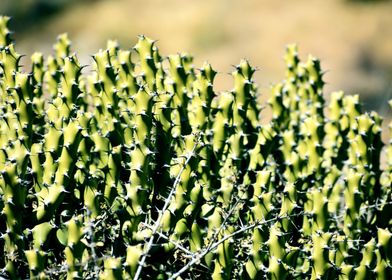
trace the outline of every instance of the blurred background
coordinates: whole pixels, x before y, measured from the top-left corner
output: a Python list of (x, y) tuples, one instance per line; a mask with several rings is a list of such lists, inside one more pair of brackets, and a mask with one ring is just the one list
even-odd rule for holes
[(117, 39), (123, 48), (131, 48), (135, 43), (139, 33), (157, 40), (161, 54), (165, 55), (181, 52), (191, 53), (195, 58), (195, 65), (199, 66), (205, 61), (209, 61), (219, 73), (216, 86), (218, 90), (231, 89), (231, 79), (229, 73), (241, 58), (248, 58), (259, 70), (254, 77), (264, 100), (268, 99), (270, 85), (284, 79), (284, 66), (283, 57), (286, 43), (298, 43), (300, 55), (304, 60), (309, 53), (319, 58), (325, 71), (326, 93), (336, 90), (343, 90), (348, 94), (359, 94), (367, 110), (375, 110), (388, 119), (392, 114), (386, 102), (392, 98), (392, 2), (371, 0), (186, 0), (0, 0), (0, 13), (13, 16), (11, 27), (15, 32), (14, 37), (17, 42), (17, 50), (28, 57), (37, 50), (49, 55), (58, 34), (68, 32), (73, 43), (73, 50), (77, 51), (82, 63), (90, 63), (90, 55), (105, 47), (107, 39)]

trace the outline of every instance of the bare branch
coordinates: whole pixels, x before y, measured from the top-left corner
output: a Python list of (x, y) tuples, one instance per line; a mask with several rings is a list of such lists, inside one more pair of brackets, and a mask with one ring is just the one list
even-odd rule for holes
[(138, 280), (140, 276), (148, 254), (153, 244), (155, 235), (158, 231), (159, 227), (160, 227), (164, 212), (166, 211), (169, 206), (176, 189), (180, 182), (181, 176), (190, 160), (194, 155), (198, 142), (197, 140), (191, 152), (187, 155), (186, 160), (182, 166), (175, 180), (172, 188), (168, 196), (165, 201), (165, 203), (163, 207), (159, 213), (159, 215), (153, 227), (151, 236), (143, 252), (142, 257), (138, 265), (135, 275), (133, 279)]

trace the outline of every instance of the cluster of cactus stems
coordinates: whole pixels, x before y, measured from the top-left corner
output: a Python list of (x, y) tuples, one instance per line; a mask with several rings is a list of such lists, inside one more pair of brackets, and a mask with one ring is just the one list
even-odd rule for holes
[[(245, 59), (233, 70), (234, 89), (216, 94), (213, 84), (216, 73), (208, 63), (195, 70), (190, 55), (184, 54), (162, 57), (153, 41), (141, 35), (134, 49), (123, 50), (113, 41), (95, 55), (91, 66), (83, 67), (71, 50), (68, 36), (60, 35), (54, 47), (54, 54), (45, 58), (39, 52), (32, 55), (30, 72), (20, 65), (21, 56), (15, 51), (8, 27), (9, 17), (0, 17), (0, 276), (16, 279), (193, 279), (198, 277), (215, 279), (392, 279), (392, 143), (383, 144), (381, 138), (381, 117), (374, 113), (362, 113), (357, 96), (346, 96), (341, 92), (332, 93), (326, 106), (323, 96), (323, 74), (318, 60), (310, 56), (306, 62), (300, 62), (295, 45), (288, 46), (285, 58), (287, 66), (286, 79), (273, 87), (269, 104), (272, 110), (272, 119), (267, 125), (261, 125), (256, 86), (252, 78), (255, 70)], [(381, 153), (385, 153), (386, 163), (381, 163)]]

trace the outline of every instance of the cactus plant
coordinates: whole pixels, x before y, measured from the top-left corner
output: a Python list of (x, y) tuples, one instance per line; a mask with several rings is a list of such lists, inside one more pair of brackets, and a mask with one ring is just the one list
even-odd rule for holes
[[(0, 18), (0, 276), (15, 279), (39, 279), (56, 278), (79, 279), (191, 279), (199, 277), (206, 279), (366, 279), (370, 278), (387, 279), (392, 278), (392, 192), (391, 143), (384, 144), (381, 139), (381, 117), (375, 113), (363, 113), (357, 96), (347, 96), (340, 92), (333, 93), (327, 103), (323, 96), (323, 73), (318, 60), (311, 56), (302, 63), (295, 45), (288, 45), (285, 57), (287, 68), (285, 81), (272, 87), (269, 103), (273, 118), (266, 125), (261, 125), (257, 86), (252, 76), (256, 70), (244, 59), (233, 70), (233, 89), (218, 93), (214, 88), (215, 71), (208, 63), (196, 70), (191, 55), (181, 54), (165, 57), (160, 54), (155, 41), (141, 35), (134, 49), (123, 50), (116, 41), (109, 41), (107, 47), (93, 56), (92, 73), (83, 70), (66, 34), (59, 36), (51, 56), (34, 53), (31, 58), (31, 71), (20, 68), (20, 59), (8, 29), (9, 17)], [(385, 151), (386, 163), (380, 155)]]

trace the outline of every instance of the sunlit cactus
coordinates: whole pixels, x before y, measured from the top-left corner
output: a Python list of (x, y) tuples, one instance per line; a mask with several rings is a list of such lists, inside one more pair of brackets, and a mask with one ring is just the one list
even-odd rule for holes
[(22, 67), (8, 28), (9, 17), (0, 17), (0, 278), (23, 279), (360, 279), (392, 279), (392, 143), (382, 143), (382, 118), (376, 113), (363, 113), (357, 96), (345, 96), (343, 92), (332, 93), (326, 105), (323, 95), (323, 72), (317, 59), (311, 56), (302, 63), (295, 45), (288, 45), (285, 58), (287, 68), (285, 81), (272, 87), (269, 102), (273, 117), (266, 125), (261, 125), (257, 86), (252, 78), (256, 68), (244, 59), (232, 70), (233, 89), (221, 92), (214, 91), (214, 79), (217, 73), (208, 62), (196, 69), (190, 55), (181, 53), (165, 57), (160, 54), (155, 41), (142, 35), (133, 49), (122, 49), (116, 41), (109, 41), (106, 48), (94, 54), (90, 71), (81, 65), (66, 34), (59, 35), (52, 56), (44, 57), (40, 52), (31, 55), (31, 69)]

